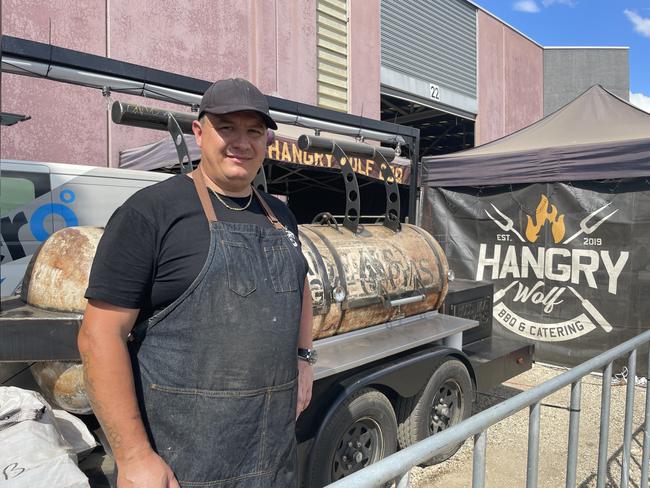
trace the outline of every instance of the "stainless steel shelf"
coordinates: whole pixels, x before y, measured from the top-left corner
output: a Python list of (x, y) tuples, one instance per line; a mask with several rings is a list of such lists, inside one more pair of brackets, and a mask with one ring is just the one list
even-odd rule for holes
[(477, 326), (477, 321), (445, 315), (436, 312), (425, 313), (315, 341), (314, 346), (318, 352), (319, 358), (314, 371), (315, 379), (321, 379), (401, 352), (418, 346), (437, 341)]

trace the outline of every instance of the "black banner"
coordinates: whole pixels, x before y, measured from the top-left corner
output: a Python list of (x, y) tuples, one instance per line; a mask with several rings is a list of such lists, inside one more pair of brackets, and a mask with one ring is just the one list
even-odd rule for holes
[(495, 335), (522, 338), (535, 344), (536, 360), (568, 366), (576, 365), (638, 334), (650, 326), (650, 183), (644, 179), (620, 182), (555, 183), (492, 187), (441, 189), (427, 188), (423, 216), (423, 226), (435, 236), (446, 251), (450, 266), (460, 278), (493, 281), (495, 290), (493, 319)]

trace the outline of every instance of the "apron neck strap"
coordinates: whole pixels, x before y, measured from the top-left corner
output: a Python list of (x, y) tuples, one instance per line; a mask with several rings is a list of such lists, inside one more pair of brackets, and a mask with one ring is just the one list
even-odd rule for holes
[[(211, 200), (209, 195), (208, 190), (202, 170), (199, 168), (192, 173), (194, 184), (206, 217), (209, 222), (215, 222), (218, 220)], [(254, 187), (250, 187), (265, 212), (267, 217), (273, 226), (277, 229), (283, 229), (284, 227), (279, 221), (265, 200)]]
[(263, 208), (268, 218), (272, 224), (276, 229), (283, 229), (284, 227), (279, 221), (270, 207), (255, 187), (252, 187), (253, 192)]
[(209, 195), (206, 183), (201, 169), (197, 168), (192, 174), (195, 187), (205, 214), (209, 222), (216, 222), (217, 218), (211, 201)]

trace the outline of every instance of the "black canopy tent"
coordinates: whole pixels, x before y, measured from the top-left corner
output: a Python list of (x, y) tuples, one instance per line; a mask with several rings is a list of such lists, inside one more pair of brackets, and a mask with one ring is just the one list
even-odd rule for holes
[(535, 359), (566, 366), (576, 365), (649, 328), (650, 304), (647, 300), (650, 288), (650, 116), (596, 85), (553, 114), (507, 137), (473, 149), (444, 156), (425, 158), (423, 173), (424, 188), (422, 225), (442, 243), (451, 267), (458, 277), (489, 280), (495, 283), (493, 318), (495, 336), (524, 338), (535, 344)]
[(595, 85), (568, 104), (537, 122), (505, 137), (475, 148), (447, 155), (423, 158), (423, 183), (428, 186), (445, 187), (588, 180), (638, 177), (650, 174), (650, 114), (635, 107), (600, 86)]

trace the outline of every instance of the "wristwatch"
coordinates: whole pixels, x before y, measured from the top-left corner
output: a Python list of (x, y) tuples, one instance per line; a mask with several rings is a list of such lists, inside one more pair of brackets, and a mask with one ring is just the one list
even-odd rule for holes
[(297, 353), (298, 359), (308, 362), (310, 365), (314, 365), (317, 361), (318, 357), (318, 352), (314, 349), (298, 348)]

